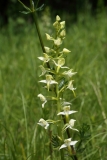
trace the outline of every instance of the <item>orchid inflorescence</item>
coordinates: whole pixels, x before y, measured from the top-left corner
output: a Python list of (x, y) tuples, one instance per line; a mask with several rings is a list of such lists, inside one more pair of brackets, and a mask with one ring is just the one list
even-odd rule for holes
[[(56, 20), (53, 24), (53, 26), (55, 30), (55, 37), (51, 36), (50, 35), (46, 33), (46, 36), (47, 40), (52, 42), (52, 48), (46, 47), (44, 47), (45, 51), (41, 57), (37, 58), (43, 62), (43, 64), (39, 66), (42, 72), (40, 76), (40, 77), (44, 77), (44, 79), (39, 81), (40, 83), (44, 83), (44, 88), (48, 91), (49, 95), (51, 91), (51, 96), (45, 96), (40, 93), (38, 96), (43, 103), (42, 102), (42, 107), (43, 109), (48, 101), (53, 100), (56, 105), (55, 105), (57, 112), (56, 118), (57, 116), (57, 120), (56, 119), (52, 120), (44, 120), (42, 117), (39, 121), (38, 124), (43, 127), (47, 130), (49, 129), (51, 124), (56, 124), (59, 129), (58, 136), (60, 140), (60, 144), (59, 149), (60, 150), (63, 148), (68, 148), (68, 153), (70, 154), (74, 154), (73, 149), (74, 145), (79, 141), (72, 141), (71, 138), (68, 133), (68, 139), (64, 138), (64, 133), (68, 130), (79, 131), (75, 128), (74, 127), (75, 119), (70, 119), (71, 114), (73, 114), (77, 112), (78, 111), (70, 110), (70, 106), (71, 104), (70, 102), (66, 102), (63, 96), (64, 91), (69, 90), (73, 92), (73, 93), (75, 97), (75, 89), (77, 89), (73, 87), (73, 81), (72, 77), (77, 73), (72, 71), (74, 70), (72, 69), (71, 69), (67, 66), (65, 66), (65, 56), (71, 52), (66, 48), (61, 49), (61, 46), (66, 35), (65, 28), (65, 21), (61, 21), (60, 17), (57, 14), (56, 19)], [(64, 125), (63, 128), (60, 124), (60, 121), (64, 121)], [(51, 109), (50, 107), (50, 111), (51, 113)], [(56, 121), (55, 120), (58, 122), (54, 123)]]

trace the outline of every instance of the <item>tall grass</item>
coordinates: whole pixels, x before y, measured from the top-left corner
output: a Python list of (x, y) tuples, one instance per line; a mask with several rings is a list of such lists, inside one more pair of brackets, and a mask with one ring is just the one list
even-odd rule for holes
[[(38, 75), (39, 71), (39, 62), (37, 58), (38, 56), (42, 55), (42, 53), (37, 35), (33, 25), (28, 27), (20, 28), (12, 28), (15, 26), (14, 22), (8, 26), (7, 31), (0, 32), (0, 160), (4, 159), (7, 160), (36, 160), (46, 160), (48, 154), (47, 143), (47, 137), (39, 126), (36, 125), (39, 119), (43, 115), (40, 103), (37, 96), (41, 91), (38, 83), (39, 79)], [(107, 156), (107, 141), (106, 143), (107, 135), (107, 106), (106, 108), (107, 100), (107, 70), (106, 72), (107, 64), (107, 20), (106, 15), (99, 16), (95, 18), (90, 17), (86, 17), (82, 15), (79, 18), (77, 23), (73, 24), (69, 24), (69, 28), (67, 30), (67, 36), (64, 45), (72, 51), (69, 56), (68, 62), (68, 66), (71, 66), (74, 70), (78, 72), (75, 78), (76, 93), (77, 97), (74, 99), (69, 91), (67, 97), (72, 97), (74, 108), (78, 110), (78, 114), (76, 114), (77, 124), (78, 128), (87, 127), (87, 131), (83, 134), (85, 138), (89, 137), (88, 141), (81, 145), (82, 147), (79, 153), (80, 160), (106, 160)], [(47, 42), (45, 40), (45, 34), (41, 23), (40, 21), (44, 42), (47, 46)], [(44, 113), (47, 113), (47, 107)], [(19, 30), (20, 32), (16, 31)]]

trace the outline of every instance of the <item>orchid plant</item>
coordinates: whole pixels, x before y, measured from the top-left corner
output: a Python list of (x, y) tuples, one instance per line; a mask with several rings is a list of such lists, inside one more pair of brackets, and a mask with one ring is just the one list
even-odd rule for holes
[[(42, 95), (42, 93), (39, 93), (38, 96), (43, 103), (42, 104), (42, 108), (44, 108), (46, 103), (51, 100), (52, 102), (53, 100), (55, 105), (56, 116), (51, 117), (51, 121), (50, 119), (45, 120), (42, 118), (39, 119), (38, 125), (42, 126), (47, 131), (51, 129), (51, 127), (50, 127), (53, 123), (54, 127), (56, 127), (58, 131), (57, 133), (57, 137), (59, 142), (59, 146), (56, 147), (59, 151), (63, 149), (63, 155), (61, 152), (61, 160), (64, 160), (64, 148), (66, 152), (68, 149), (68, 155), (74, 159), (76, 160), (77, 158), (75, 147), (75, 146), (78, 141), (76, 140), (73, 141), (69, 130), (72, 130), (72, 132), (79, 131), (75, 128), (74, 127), (75, 119), (70, 119), (72, 118), (72, 114), (76, 113), (78, 111), (71, 110), (70, 107), (71, 103), (70, 102), (66, 102), (63, 96), (64, 92), (69, 89), (69, 90), (73, 92), (73, 93), (75, 97), (75, 87), (74, 89), (72, 77), (77, 73), (72, 71), (74, 70), (72, 69), (71, 69), (67, 66), (65, 66), (66, 59), (65, 58), (70, 52), (71, 51), (66, 48), (61, 49), (61, 45), (62, 45), (66, 35), (65, 28), (65, 21), (61, 22), (61, 18), (57, 15), (56, 20), (53, 24), (54, 29), (55, 31), (55, 35), (54, 37), (46, 33), (46, 37), (48, 41), (51, 41), (52, 45), (52, 47), (50, 48), (46, 46), (44, 47), (45, 49), (45, 53), (43, 53), (43, 56), (37, 58), (43, 63), (40, 66), (42, 74), (39, 76), (44, 78), (38, 82), (45, 84), (44, 85), (44, 89), (47, 90), (47, 96)], [(52, 142), (54, 143), (55, 140), (54, 137), (55, 134), (54, 131), (51, 131), (53, 136)], [(65, 131), (67, 134), (68, 139), (65, 138)], [(62, 120), (64, 125), (62, 127)], [(51, 107), (49, 111), (51, 112)]]
[[(67, 66), (65, 66), (66, 62), (66, 57), (71, 51), (66, 48), (62, 48), (61, 45), (62, 45), (66, 35), (65, 26), (65, 21), (61, 21), (61, 19), (57, 14), (56, 19), (56, 20), (53, 24), (54, 29), (55, 31), (54, 36), (52, 36), (46, 33), (46, 39), (51, 42), (52, 46), (53, 47), (50, 47), (44, 46), (39, 28), (37, 20), (36, 11), (40, 11), (42, 9), (43, 5), (41, 7), (37, 8), (34, 7), (34, 2), (31, 0), (30, 1), (31, 8), (29, 8), (25, 5), (19, 0), (18, 0), (23, 6), (27, 11), (22, 11), (22, 13), (27, 14), (32, 13), (36, 27), (41, 46), (42, 47), (43, 55), (37, 58), (41, 61), (40, 70), (41, 68), (41, 75), (39, 76), (43, 78), (38, 82), (42, 84), (43, 84), (43, 88), (47, 91), (47, 95), (42, 95), (44, 94), (40, 93), (38, 95), (42, 103), (41, 105), (43, 110), (45, 109), (45, 105), (50, 101), (54, 104), (54, 112), (52, 116), (47, 119), (41, 117), (38, 121), (37, 125), (39, 125), (49, 133), (51, 133), (52, 136), (49, 137), (50, 143), (49, 147), (51, 147), (50, 151), (50, 159), (53, 159), (53, 152), (57, 150), (60, 154), (60, 159), (62, 160), (66, 159), (66, 155), (70, 157), (74, 160), (78, 160), (76, 150), (76, 146), (75, 146), (78, 141), (73, 139), (71, 136), (71, 131), (74, 132), (78, 132), (78, 129), (74, 128), (74, 125), (76, 120), (72, 118), (72, 114), (78, 112), (71, 109), (71, 103), (65, 100), (64, 96), (64, 92), (68, 90), (72, 91), (72, 92), (75, 97), (75, 89), (73, 85), (73, 81), (75, 81), (71, 78), (77, 73), (72, 71), (74, 70), (72, 69), (71, 69)], [(49, 110), (50, 114), (51, 112), (51, 107)], [(39, 0), (38, 0), (36, 6), (37, 7)]]

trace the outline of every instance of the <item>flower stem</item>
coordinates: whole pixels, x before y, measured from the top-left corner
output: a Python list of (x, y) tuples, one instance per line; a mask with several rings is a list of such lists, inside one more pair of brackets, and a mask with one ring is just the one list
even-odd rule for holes
[(37, 19), (37, 16), (35, 12), (32, 12), (33, 17), (37, 31), (40, 42), (42, 49), (43, 53), (45, 53), (46, 52), (44, 46), (42, 38), (39, 27)]
[[(44, 45), (41, 34), (40, 30), (37, 19), (36, 11), (34, 9), (33, 3), (32, 2), (34, 1), (30, 0), (30, 7), (31, 5), (32, 14), (36, 28), (38, 35), (40, 43), (43, 53), (46, 53), (44, 46)], [(47, 62), (47, 67), (50, 68), (49, 62)]]

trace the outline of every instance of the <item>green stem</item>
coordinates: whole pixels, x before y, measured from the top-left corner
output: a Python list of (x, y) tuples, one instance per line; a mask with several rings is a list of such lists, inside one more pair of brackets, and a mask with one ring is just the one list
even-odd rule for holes
[(46, 53), (43, 42), (42, 38), (39, 27), (36, 14), (35, 12), (32, 13), (34, 20), (37, 31), (40, 42), (42, 49), (43, 53)]
[(53, 160), (53, 152), (51, 140), (52, 140), (52, 131), (50, 129), (48, 132), (50, 141), (49, 144), (49, 152), (51, 159), (52, 160)]
[[(60, 106), (59, 93), (58, 84), (57, 83), (56, 88), (57, 102), (57, 111), (59, 114), (60, 110)], [(61, 138), (62, 136), (61, 130), (62, 130), (60, 125), (59, 123), (58, 130), (58, 134)], [(61, 160), (64, 160), (64, 154), (62, 150), (60, 150), (60, 152)], [(56, 79), (57, 81), (57, 76)]]
[[(44, 46), (44, 45), (41, 34), (40, 30), (37, 19), (36, 11), (34, 9), (33, 3), (32, 2), (34, 1), (30, 0), (30, 7), (31, 5), (32, 14), (36, 28), (38, 35), (41, 46), (43, 53), (46, 53)], [(50, 68), (49, 62), (46, 63), (48, 68)]]
[(31, 8), (34, 21), (37, 31), (40, 42), (42, 49), (42, 50), (45, 54), (45, 50), (42, 38), (39, 27), (37, 19), (36, 12), (34, 9), (34, 6), (32, 2), (34, 1), (30, 0), (30, 4)]

